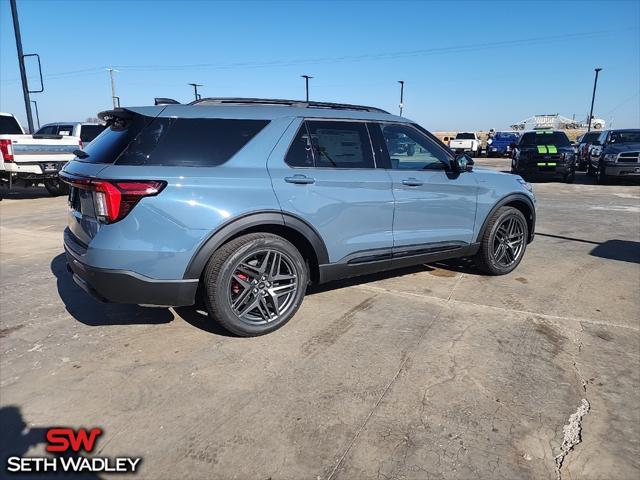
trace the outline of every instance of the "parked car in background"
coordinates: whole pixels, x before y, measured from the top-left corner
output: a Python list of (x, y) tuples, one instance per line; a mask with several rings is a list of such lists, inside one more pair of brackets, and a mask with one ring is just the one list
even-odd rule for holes
[(566, 134), (562, 131), (544, 130), (524, 132), (514, 147), (512, 154), (511, 172), (520, 175), (525, 178), (536, 176), (560, 176), (565, 183), (572, 183), (575, 178), (575, 155), (574, 150)]
[(486, 151), (487, 157), (498, 156), (510, 156), (511, 152), (512, 144), (516, 143), (519, 137), (517, 133), (511, 132), (497, 132), (487, 140), (487, 146)]
[(67, 193), (67, 185), (61, 182), (58, 177), (58, 173), (67, 162), (75, 157), (74, 153), (81, 145), (78, 137), (60, 135), (26, 134), (15, 117), (8, 113), (0, 113), (0, 149), (1, 153), (0, 174), (0, 180), (4, 187), (11, 188), (16, 182), (28, 186), (43, 183), (48, 192), (53, 195), (59, 195)]
[(491, 275), (507, 274), (518, 266), (534, 233), (535, 201), (531, 186), (518, 177), (488, 169), (472, 169), (468, 155), (456, 156), (429, 132), (407, 119), (367, 106), (265, 99), (201, 99), (189, 105), (166, 105), (117, 109), (100, 114), (110, 127), (64, 168), (61, 176), (71, 186), (68, 225), (63, 236), (69, 269), (77, 283), (96, 297), (114, 302), (165, 305), (192, 305), (200, 291), (211, 318), (237, 335), (250, 336), (268, 333), (284, 325), (298, 310), (308, 285), (454, 257), (474, 257), (479, 268)]
[(594, 141), (598, 139), (602, 132), (600, 131), (592, 131), (584, 134), (580, 136), (576, 139), (576, 169), (581, 170), (586, 170), (588, 165), (589, 157), (589, 151)]
[(106, 125), (93, 123), (71, 122), (59, 122), (57, 123), (50, 123), (43, 126), (36, 132), (36, 135), (54, 135), (79, 137), (81, 141), (80, 145), (82, 147), (88, 144), (106, 128)]
[(481, 141), (475, 132), (462, 132), (457, 134), (455, 139), (449, 141), (449, 146), (455, 153), (468, 153), (472, 156), (480, 156), (482, 152)]
[(640, 178), (640, 129), (620, 129), (603, 131), (593, 142), (589, 156), (588, 175), (595, 175), (598, 183), (603, 185), (610, 177), (631, 177)]

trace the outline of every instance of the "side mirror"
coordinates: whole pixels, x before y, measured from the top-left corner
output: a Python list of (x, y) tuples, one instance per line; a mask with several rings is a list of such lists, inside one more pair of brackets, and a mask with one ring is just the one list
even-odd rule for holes
[(464, 154), (459, 154), (454, 157), (453, 163), (453, 169), (456, 173), (460, 173), (473, 170), (471, 169), (474, 163), (472, 159), (468, 155)]

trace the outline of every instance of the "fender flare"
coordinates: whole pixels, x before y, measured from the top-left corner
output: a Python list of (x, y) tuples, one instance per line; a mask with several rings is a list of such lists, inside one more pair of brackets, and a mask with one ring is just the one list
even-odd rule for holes
[(302, 219), (294, 215), (276, 210), (268, 211), (251, 212), (226, 222), (211, 233), (201, 244), (191, 259), (185, 271), (183, 279), (199, 279), (211, 255), (225, 242), (239, 233), (247, 229), (263, 225), (270, 225), (283, 226), (291, 228), (304, 237), (312, 246), (319, 264), (329, 263), (328, 253), (323, 240), (315, 228)]
[(502, 198), (497, 202), (496, 202), (487, 215), (484, 220), (482, 226), (477, 235), (476, 242), (480, 242), (485, 232), (489, 220), (498, 208), (514, 201), (521, 201), (527, 205), (529, 209), (531, 223), (531, 227), (529, 233), (528, 244), (533, 240), (536, 221), (536, 210), (533, 201), (526, 195), (522, 193), (512, 193)]

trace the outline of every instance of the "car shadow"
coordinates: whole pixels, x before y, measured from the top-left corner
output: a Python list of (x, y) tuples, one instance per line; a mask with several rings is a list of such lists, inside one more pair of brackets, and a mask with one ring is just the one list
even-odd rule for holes
[(15, 200), (24, 199), (51, 198), (53, 198), (44, 187), (13, 187), (10, 191), (8, 187), (0, 187), (0, 199)]
[(211, 318), (203, 305), (193, 305), (195, 306), (179, 307), (174, 308), (175, 312), (186, 322), (192, 326), (211, 334), (227, 337), (238, 337), (238, 336), (226, 330)]
[(58, 293), (63, 302), (68, 313), (78, 321), (89, 326), (122, 325), (147, 324), (161, 324), (171, 322), (175, 317), (168, 308), (156, 307), (143, 307), (136, 305), (125, 305), (99, 302), (77, 285), (74, 281), (71, 274), (67, 271), (65, 254), (59, 254), (51, 261), (50, 268), (56, 278)]
[(592, 256), (613, 260), (622, 261), (632, 263), (640, 263), (640, 242), (624, 240), (614, 239), (603, 242), (552, 234), (537, 232), (535, 236), (545, 237), (588, 244), (596, 246), (588, 253)]
[(633, 263), (640, 263), (640, 242), (613, 239), (601, 243), (591, 250), (590, 255), (602, 258), (626, 262)]

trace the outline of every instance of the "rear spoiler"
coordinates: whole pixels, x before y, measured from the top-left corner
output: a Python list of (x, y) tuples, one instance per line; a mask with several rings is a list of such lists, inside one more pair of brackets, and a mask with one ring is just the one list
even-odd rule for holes
[(104, 121), (107, 127), (112, 126), (118, 129), (122, 128), (126, 128), (127, 121), (133, 117), (133, 113), (126, 109), (122, 108), (114, 108), (116, 109), (103, 111), (98, 113), (97, 115), (100, 120)]
[(181, 103), (173, 99), (164, 97), (156, 97), (154, 100), (154, 105), (158, 106), (159, 105), (178, 105)]

